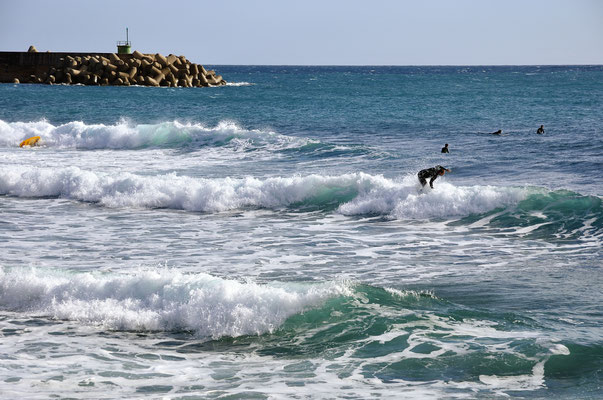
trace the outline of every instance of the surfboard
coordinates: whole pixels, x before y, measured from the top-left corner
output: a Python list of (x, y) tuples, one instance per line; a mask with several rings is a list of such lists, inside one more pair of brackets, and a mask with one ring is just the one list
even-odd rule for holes
[(40, 136), (35, 136), (26, 139), (20, 143), (20, 147), (29, 146), (35, 146), (41, 138)]

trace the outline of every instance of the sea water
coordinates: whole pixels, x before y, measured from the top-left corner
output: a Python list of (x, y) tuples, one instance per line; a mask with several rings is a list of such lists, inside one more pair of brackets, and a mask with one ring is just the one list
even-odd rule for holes
[[(0, 94), (0, 398), (150, 399), (421, 398), (600, 398), (603, 394), (602, 238), (603, 66), (507, 67), (316, 67), (214, 66), (230, 85), (214, 88), (97, 87), (1, 84)], [(416, 172), (439, 164), (453, 170), (421, 190)], [(19, 148), (22, 139), (41, 135), (40, 147)], [(450, 154), (439, 151), (448, 142)], [(546, 134), (535, 134), (541, 124)]]

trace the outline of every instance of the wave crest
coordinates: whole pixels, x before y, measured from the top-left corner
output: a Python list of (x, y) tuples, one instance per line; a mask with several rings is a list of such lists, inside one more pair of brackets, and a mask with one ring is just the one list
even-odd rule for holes
[(348, 285), (342, 283), (262, 285), (218, 278), (204, 273), (184, 274), (176, 270), (164, 269), (142, 269), (133, 274), (113, 274), (77, 273), (19, 268), (12, 269), (4, 268), (0, 270), (0, 309), (11, 311), (25, 311), (55, 318), (102, 326), (106, 329), (156, 331), (192, 331), (199, 336), (216, 338), (226, 336), (237, 336), (273, 332), (289, 317), (309, 308), (318, 306), (329, 298), (349, 293)]
[(126, 173), (115, 176), (82, 170), (76, 167), (64, 168), (33, 168), (23, 171), (22, 167), (10, 166), (0, 172), (0, 194), (24, 197), (58, 197), (97, 203), (110, 207), (136, 207), (180, 209), (192, 211), (217, 212), (252, 207), (273, 209), (287, 207), (312, 207), (322, 209), (336, 209), (344, 215), (387, 215), (397, 218), (423, 218), (446, 217), (487, 211), (493, 208), (517, 202), (526, 196), (526, 190), (517, 188), (476, 187), (457, 187), (442, 182), (436, 190), (421, 194), (410, 178), (401, 182), (363, 173), (356, 173), (333, 176), (312, 175), (301, 177), (275, 177), (262, 180), (251, 177), (238, 179), (230, 178), (216, 179), (184, 177), (173, 174), (158, 176), (142, 176)]
[(214, 127), (209, 127), (196, 123), (182, 123), (175, 121), (152, 124), (141, 124), (137, 125), (122, 121), (114, 125), (96, 124), (89, 124), (79, 121), (74, 121), (56, 126), (46, 121), (28, 122), (7, 122), (0, 120), (0, 145), (7, 147), (18, 147), (21, 141), (32, 136), (41, 136), (41, 145), (53, 147), (87, 149), (137, 149), (153, 147), (182, 148), (180, 147), (197, 148), (211, 146), (232, 146), (236, 148), (266, 148), (277, 150), (302, 147), (314, 141), (304, 138), (291, 137), (264, 130), (250, 130), (242, 128), (232, 121), (222, 121)]

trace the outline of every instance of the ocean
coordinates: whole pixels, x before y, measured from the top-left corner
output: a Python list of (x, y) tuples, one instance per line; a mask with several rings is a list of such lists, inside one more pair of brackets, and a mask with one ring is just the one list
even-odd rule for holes
[[(216, 88), (99, 87), (0, 84), (0, 399), (341, 399), (460, 398), (593, 399), (603, 397), (603, 275), (601, 249), (603, 238), (603, 66), (410, 67), (211, 66), (230, 83)], [(438, 164), (452, 170), (421, 190), (417, 172)], [(40, 135), (40, 146), (19, 148), (20, 141)], [(448, 142), (450, 154), (439, 151)]]

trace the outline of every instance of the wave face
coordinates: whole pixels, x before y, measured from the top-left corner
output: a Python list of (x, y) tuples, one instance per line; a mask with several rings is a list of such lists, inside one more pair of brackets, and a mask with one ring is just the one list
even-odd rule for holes
[(77, 321), (85, 324), (98, 325), (108, 329), (135, 331), (193, 331), (197, 336), (208, 337), (237, 336), (272, 332), (291, 316), (311, 307), (316, 307), (331, 297), (347, 293), (348, 289), (345, 284), (330, 283), (317, 285), (290, 284), (278, 286), (261, 285), (221, 279), (202, 273), (186, 275), (175, 270), (139, 270), (136, 274), (104, 275), (89, 273), (73, 273), (33, 269), (0, 269), (0, 308), (6, 311), (25, 311), (63, 320)]
[(283, 150), (302, 147), (315, 142), (309, 139), (292, 137), (278, 134), (274, 132), (261, 130), (247, 130), (230, 121), (223, 121), (214, 127), (207, 127), (201, 124), (183, 123), (176, 121), (153, 124), (132, 125), (126, 122), (121, 122), (114, 125), (92, 124), (77, 121), (55, 126), (46, 121), (30, 122), (14, 122), (8, 123), (0, 120), (0, 146), (9, 147), (18, 147), (21, 141), (32, 136), (41, 136), (40, 145), (49, 147), (87, 149), (133, 149), (156, 148), (193, 148), (230, 146), (240, 149), (249, 149), (266, 148), (274, 150)]

